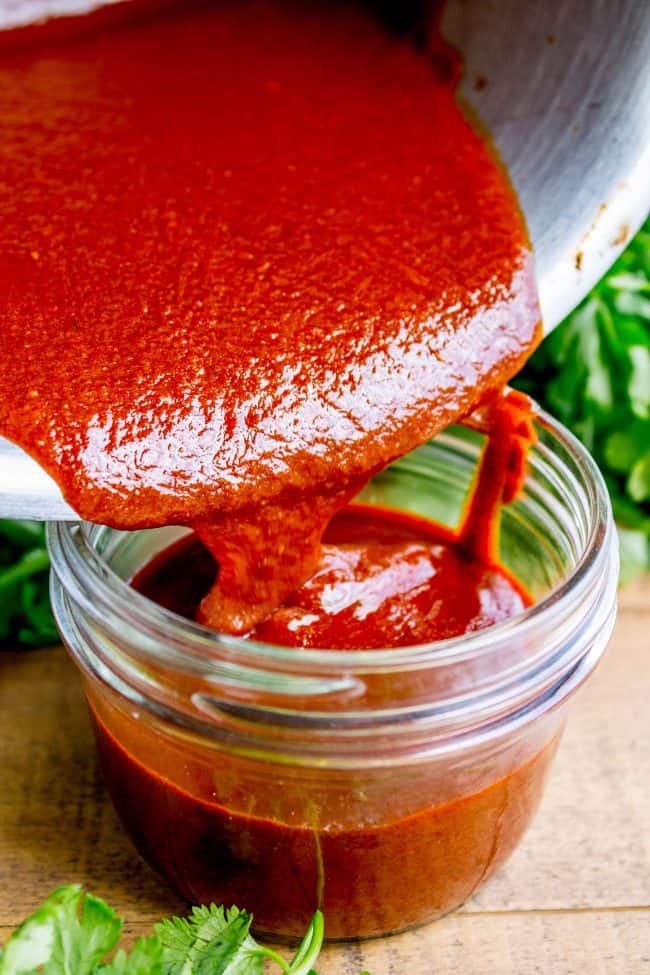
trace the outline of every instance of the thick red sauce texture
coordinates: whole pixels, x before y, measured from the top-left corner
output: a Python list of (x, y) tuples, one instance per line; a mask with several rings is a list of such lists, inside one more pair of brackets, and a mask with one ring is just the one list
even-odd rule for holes
[[(471, 128), (454, 99), (452, 72), (437, 71), (444, 47), (435, 43), (435, 57), (388, 33), (363, 5), (275, 0), (229, 0), (212, 5), (185, 5), (129, 20), (16, 32), (0, 43), (0, 433), (22, 445), (57, 479), (70, 503), (85, 518), (124, 528), (176, 524), (191, 526), (212, 555), (190, 542), (150, 568), (135, 583), (152, 597), (223, 630), (290, 645), (350, 648), (406, 644), (464, 633), (510, 616), (526, 605), (526, 595), (494, 560), (499, 505), (516, 491), (531, 426), (520, 401), (499, 397), (540, 336), (531, 252), (512, 190), (484, 140)], [(324, 799), (316, 824), (292, 812), (306, 797), (289, 789), (277, 809), (252, 788), (238, 804), (222, 786), (226, 773), (158, 743), (154, 732), (123, 716), (105, 724), (90, 688), (104, 770), (117, 807), (143, 853), (184, 894), (195, 901), (236, 901), (253, 911), (260, 929), (300, 932), (316, 906), (325, 908), (330, 936), (345, 937), (397, 929), (445, 912), (464, 900), (515, 846), (536, 804), (552, 745), (491, 778), (406, 815), (393, 806), (401, 792), (389, 785), (381, 817), (344, 823)], [(467, 516), (453, 539), (417, 519), (345, 505), (375, 472), (478, 407), (474, 420), (492, 432)]]
[[(185, 742), (175, 754), (156, 741), (156, 732), (115, 716), (104, 716), (99, 705), (95, 722), (104, 772), (120, 814), (143, 855), (190, 900), (249, 904), (259, 929), (298, 935), (317, 906), (325, 910), (328, 937), (341, 938), (375, 935), (399, 930), (444, 914), (461, 904), (513, 852), (537, 805), (555, 743), (526, 755), (490, 756), (487, 775), (479, 762), (456, 781), (457, 769), (434, 773), (415, 769), (405, 782), (396, 768), (377, 785), (367, 773), (337, 777), (322, 769), (310, 785), (279, 767), (265, 776), (225, 756), (218, 762)], [(325, 531), (319, 564), (314, 574), (248, 636), (288, 646), (356, 650), (413, 644), (466, 634), (509, 618), (531, 604), (528, 595), (496, 562), (483, 562), (475, 548), (486, 513), (473, 494), (457, 534), (412, 514), (358, 504), (339, 510)], [(196, 537), (188, 536), (158, 555), (140, 571), (131, 584), (140, 592), (175, 613), (192, 618), (219, 569)], [(529, 432), (521, 416), (516, 428), (521, 439), (513, 448), (512, 431), (494, 433), (486, 448), (475, 491), (485, 490), (486, 463), (500, 491), (485, 492), (498, 504), (520, 476), (519, 463)], [(389, 684), (367, 691), (377, 705), (390, 706), (393, 700)]]
[(455, 101), (452, 83), (408, 38), (393, 37), (363, 5), (282, 0), (227, 0), (210, 6), (186, 4), (116, 25), (35, 31), (8, 33), (0, 47), (0, 250), (0, 432), (23, 446), (58, 480), (69, 502), (86, 518), (124, 528), (174, 523), (194, 526), (220, 563), (219, 580), (200, 617), (211, 625), (240, 634), (258, 623), (315, 570), (324, 526), (374, 472), (472, 410), (516, 372), (540, 335), (531, 251), (512, 190), (483, 138), (472, 129)]
[[(286, 646), (357, 650), (403, 646), (436, 641), (482, 629), (518, 614), (531, 602), (525, 590), (497, 564), (481, 562), (467, 552), (453, 535), (433, 522), (393, 510), (353, 504), (338, 512), (325, 530), (319, 563), (313, 575), (247, 635), (252, 639)], [(203, 596), (213, 584), (219, 570), (209, 553), (195, 537), (188, 537), (159, 554), (138, 573), (131, 584), (150, 599), (180, 615), (194, 619)]]
[[(449, 796), (450, 770), (437, 787), (447, 798), (436, 798), (436, 784), (419, 781), (417, 768), (408, 784), (397, 768), (378, 786), (364, 772), (348, 781), (320, 771), (316, 783), (301, 783), (280, 767), (270, 767), (266, 774), (241, 767), (218, 766), (186, 745), (178, 751), (151, 733), (149, 742), (110, 714), (105, 724), (100, 707), (93, 712), (103, 772), (120, 817), (143, 856), (191, 903), (241, 903), (254, 914), (256, 930), (301, 935), (317, 906), (325, 912), (328, 938), (352, 938), (390, 933), (439, 917), (463, 903), (508, 857), (519, 842), (538, 805), (556, 740), (500, 774), (493, 755), (489, 770), (472, 769), (478, 784), (472, 787), (471, 778), (456, 795)], [(399, 812), (409, 788), (420, 791), (420, 805), (412, 801), (413, 813)]]

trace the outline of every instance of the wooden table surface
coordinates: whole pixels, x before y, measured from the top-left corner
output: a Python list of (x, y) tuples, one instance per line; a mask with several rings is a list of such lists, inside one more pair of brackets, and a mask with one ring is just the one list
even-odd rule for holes
[[(481, 893), (457, 913), (423, 929), (387, 939), (328, 948), (321, 957), (319, 975), (357, 975), (363, 967), (378, 975), (650, 975), (650, 578), (624, 591), (614, 638), (600, 669), (572, 702), (569, 722), (539, 815), (518, 852)], [(125, 918), (127, 935), (135, 936), (160, 917), (186, 908), (140, 860), (123, 834), (104, 791), (96, 765), (93, 744), (75, 669), (61, 649), (26, 653), (0, 653), (0, 941), (55, 886), (75, 880), (109, 901)]]

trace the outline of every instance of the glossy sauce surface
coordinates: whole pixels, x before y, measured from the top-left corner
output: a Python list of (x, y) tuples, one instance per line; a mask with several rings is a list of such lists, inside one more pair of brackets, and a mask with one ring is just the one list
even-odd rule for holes
[[(254, 913), (256, 930), (301, 936), (317, 906), (325, 912), (327, 938), (352, 938), (390, 933), (439, 917), (463, 903), (511, 854), (536, 811), (557, 740), (553, 739), (518, 762), (512, 744), (501, 757), (491, 756), (487, 772), (475, 758), (462, 776), (452, 766), (391, 768), (383, 778), (358, 771), (355, 775), (318, 770), (310, 777), (276, 765), (256, 769), (254, 763), (223, 757), (219, 763), (185, 744), (180, 751), (151, 731), (146, 736), (91, 698), (103, 772), (116, 808), (142, 855), (191, 903), (241, 903)], [(455, 783), (456, 793), (450, 796), (450, 783)]]
[(186, 5), (109, 28), (39, 31), (12, 47), (10, 35), (0, 50), (1, 141), (0, 232), (0, 432), (26, 447), (58, 479), (68, 500), (84, 517), (122, 527), (175, 523), (194, 525), (221, 565), (219, 585), (203, 612), (206, 623), (235, 632), (246, 632), (310, 575), (318, 561), (318, 540), (329, 519), (375, 471), (478, 405), (516, 371), (540, 335), (530, 249), (512, 191), (488, 147), (462, 116), (450, 83), (409, 40), (393, 37), (363, 6), (343, 2), (306, 4), (290, 0), (226, 2), (208, 6)]
[[(328, 937), (341, 938), (386, 934), (435, 918), (460, 905), (503, 863), (519, 841), (538, 804), (555, 741), (534, 748), (511, 745), (484, 763), (472, 755), (461, 772), (454, 761), (388, 768), (384, 773), (338, 772), (327, 767), (302, 769), (222, 753), (216, 762), (208, 747), (158, 739), (166, 733), (133, 721), (91, 696), (103, 770), (119, 812), (142, 854), (187, 898), (251, 904), (259, 930), (298, 935), (317, 906), (325, 911)], [(481, 561), (502, 498), (517, 487), (523, 446), (531, 439), (521, 399), (515, 398), (506, 414), (514, 422), (493, 430), (460, 529), (455, 533), (417, 515), (355, 503), (339, 511), (326, 528), (316, 573), (247, 636), (253, 639), (286, 646), (357, 650), (422, 643), (470, 633), (515, 616), (532, 602), (521, 586), (495, 561)], [(220, 570), (196, 536), (188, 536), (157, 555), (132, 579), (134, 589), (175, 613), (192, 618)], [(391, 679), (365, 682), (366, 706), (389, 708), (398, 704)], [(443, 677), (428, 671), (418, 678), (430, 703), (449, 692)], [(491, 510), (477, 504), (482, 491)]]
[[(319, 562), (313, 575), (247, 635), (254, 640), (287, 646), (359, 650), (427, 643), (479, 630), (516, 615), (531, 603), (526, 591), (498, 565), (480, 562), (467, 553), (452, 534), (431, 521), (396, 511), (355, 504), (337, 512), (325, 531)], [(203, 597), (213, 584), (219, 570), (208, 552), (193, 536), (162, 552), (138, 573), (131, 584), (148, 598), (182, 616), (194, 618)]]

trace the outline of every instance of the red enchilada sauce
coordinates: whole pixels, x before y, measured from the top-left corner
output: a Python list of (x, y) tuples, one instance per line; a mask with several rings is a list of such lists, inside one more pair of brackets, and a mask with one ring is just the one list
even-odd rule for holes
[(310, 575), (316, 563), (319, 537), (330, 518), (373, 472), (469, 412), (517, 371), (540, 335), (531, 252), (511, 188), (484, 141), (463, 118), (450, 84), (408, 40), (393, 37), (361, 5), (286, 0), (235, 1), (167, 11), (115, 27), (73, 33), (69, 42), (47, 34), (0, 50), (1, 264), (0, 431), (30, 451), (59, 482), (69, 503), (85, 518), (125, 528), (173, 523), (194, 525), (220, 564), (220, 579), (204, 615), (218, 628), (245, 633)]
[[(515, 848), (538, 803), (555, 740), (536, 752), (491, 759), (490, 774), (470, 766), (460, 789), (450, 773), (390, 768), (369, 794), (366, 775), (319, 773), (305, 785), (301, 773), (270, 766), (266, 774), (255, 760), (224, 759), (216, 769), (211, 754), (186, 744), (179, 749), (164, 733), (142, 736), (134, 722), (99, 703), (94, 715), (104, 773), (121, 817), (144, 856), (190, 900), (248, 904), (260, 929), (298, 935), (318, 905), (325, 911), (329, 937), (352, 937), (397, 931), (443, 914), (464, 902)], [(495, 560), (497, 509), (519, 489), (526, 450), (534, 436), (527, 402), (513, 392), (491, 412), (493, 428), (465, 514), (457, 534), (422, 517), (355, 503), (336, 513), (324, 532), (319, 562), (313, 575), (249, 634), (250, 638), (287, 646), (353, 650), (412, 645), (472, 632), (513, 616), (531, 603), (528, 594)], [(186, 537), (156, 557), (132, 580), (134, 588), (169, 610), (192, 619), (219, 572), (217, 565), (195, 536)], [(389, 683), (365, 681), (366, 707), (395, 705)]]
[[(529, 400), (512, 390), (490, 406), (488, 417), (490, 432), (459, 529), (455, 532), (434, 522), (402, 512), (357, 504), (339, 510), (325, 528), (314, 573), (278, 607), (246, 634), (250, 639), (286, 646), (358, 650), (412, 645), (442, 640), (481, 629), (514, 616), (532, 603), (527, 591), (498, 562), (498, 531), (501, 506), (516, 497), (524, 477), (526, 453), (535, 436)], [(211, 592), (221, 570), (202, 544), (191, 535), (157, 556), (131, 581), (134, 588), (176, 614), (194, 619), (200, 614), (206, 592)]]
[[(317, 906), (324, 910), (328, 938), (353, 938), (391, 933), (437, 918), (459, 906), (506, 860), (518, 844), (539, 803), (556, 739), (503, 775), (491, 777), (489, 785), (449, 795), (449, 782), (420, 779), (412, 768), (406, 777), (393, 767), (371, 796), (363, 795), (367, 776), (361, 776), (356, 792), (354, 779), (323, 786), (319, 795), (317, 782), (270, 767), (267, 775), (252, 763), (214, 768), (203, 755), (186, 746), (175, 750), (171, 741), (158, 737), (131, 739), (132, 727), (122, 714), (94, 712), (102, 770), (118, 812), (140, 852), (190, 903), (240, 903), (253, 913), (257, 930), (301, 936)], [(416, 812), (404, 813), (417, 795)], [(233, 789), (229, 777), (234, 775), (238, 788)]]
[[(365, 778), (329, 782), (324, 772), (306, 787), (300, 776), (273, 770), (266, 779), (253, 760), (214, 770), (209, 755), (153, 737), (145, 741), (132, 722), (99, 707), (95, 717), (103, 769), (120, 815), (144, 856), (191, 901), (216, 900), (250, 905), (260, 929), (300, 935), (317, 905), (324, 909), (329, 937), (373, 935), (399, 930), (446, 913), (466, 900), (510, 855), (537, 808), (555, 740), (536, 753), (508, 756), (501, 772), (497, 758), (486, 787), (483, 771), (469, 770), (464, 788), (450, 788), (449, 774), (390, 769), (374, 795), (366, 795)], [(319, 563), (314, 574), (248, 635), (254, 639), (287, 646), (356, 650), (415, 644), (458, 636), (507, 619), (531, 604), (529, 595), (495, 560), (499, 507), (517, 492), (523, 475), (526, 450), (534, 438), (528, 403), (520, 394), (512, 393), (491, 411), (491, 435), (458, 533), (404, 512), (355, 504), (338, 511), (325, 530)], [(134, 588), (171, 611), (192, 619), (219, 570), (197, 538), (190, 535), (156, 557), (132, 580)], [(390, 688), (367, 682), (365, 694), (375, 707), (391, 705)]]
[[(453, 96), (453, 58), (437, 40), (435, 60), (390, 34), (361, 5), (283, 0), (230, 1), (135, 15), (122, 22), (8, 33), (0, 43), (1, 162), (0, 431), (28, 450), (58, 481), (68, 501), (83, 517), (123, 528), (176, 524), (191, 525), (215, 561), (193, 543), (148, 570), (137, 583), (143, 590), (219, 629), (298, 646), (397, 645), (470, 631), (519, 612), (527, 597), (493, 558), (498, 505), (513, 494), (529, 429), (518, 399), (500, 400), (500, 392), (541, 336), (531, 253), (512, 191), (485, 141), (468, 125)], [(251, 794), (261, 813), (221, 803), (217, 769), (208, 778), (199, 760), (148, 744), (145, 731), (125, 722), (119, 743), (97, 713), (100, 750), (113, 797), (143, 853), (193, 900), (236, 900), (254, 911), (260, 927), (296, 932), (322, 899), (331, 936), (378, 933), (444, 912), (463, 900), (515, 844), (539, 795), (549, 748), (491, 785), (407, 815), (387, 803), (383, 821), (315, 827)], [(414, 519), (344, 505), (384, 465), (480, 407), (494, 431), (464, 529), (453, 539)], [(189, 578), (189, 590), (159, 582), (171, 565)]]

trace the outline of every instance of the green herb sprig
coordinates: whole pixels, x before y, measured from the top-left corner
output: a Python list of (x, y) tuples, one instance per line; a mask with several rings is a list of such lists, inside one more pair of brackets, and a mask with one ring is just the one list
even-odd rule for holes
[(58, 637), (49, 602), (49, 560), (44, 537), (44, 526), (39, 522), (0, 520), (0, 645), (39, 647), (58, 642)]
[(650, 219), (606, 275), (572, 314), (546, 338), (513, 385), (528, 393), (576, 434), (591, 452), (604, 475), (610, 494), (621, 540), (622, 581), (627, 580), (650, 568)]
[(172, 917), (155, 924), (152, 935), (139, 938), (128, 953), (121, 947), (109, 958), (118, 944), (123, 922), (104, 901), (82, 890), (79, 885), (68, 885), (55, 890), (28, 919), (14, 931), (0, 955), (0, 975), (157, 975), (263, 975), (266, 959), (275, 964), (283, 975), (317, 975), (313, 967), (321, 950), (324, 936), (324, 920), (321, 911), (316, 911), (303, 938), (290, 961), (276, 951), (257, 942), (250, 933), (252, 915), (236, 907), (209, 906), (195, 907), (187, 918)]

